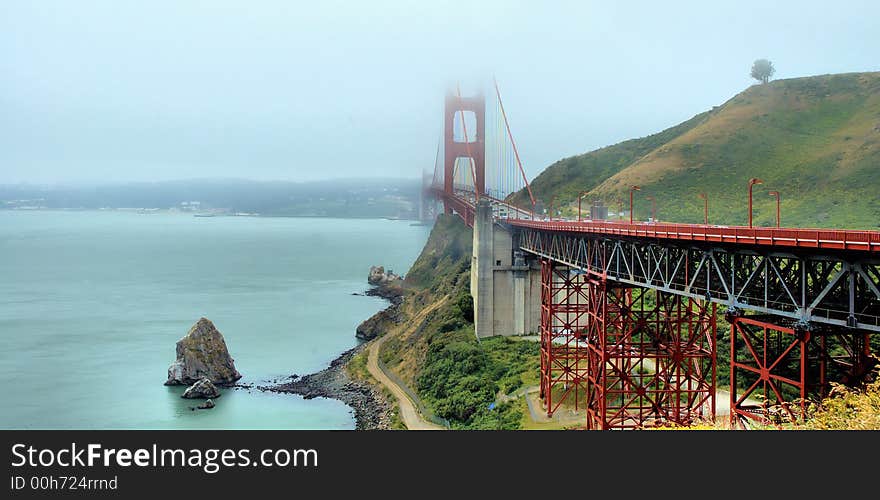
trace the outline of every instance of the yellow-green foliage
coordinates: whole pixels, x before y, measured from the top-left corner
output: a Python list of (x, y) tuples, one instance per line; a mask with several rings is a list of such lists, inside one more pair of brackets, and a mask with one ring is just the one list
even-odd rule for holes
[(856, 391), (837, 385), (834, 390), (837, 396), (826, 398), (822, 403), (822, 408), (814, 413), (801, 428), (816, 430), (880, 430), (880, 379), (871, 384), (863, 391)]

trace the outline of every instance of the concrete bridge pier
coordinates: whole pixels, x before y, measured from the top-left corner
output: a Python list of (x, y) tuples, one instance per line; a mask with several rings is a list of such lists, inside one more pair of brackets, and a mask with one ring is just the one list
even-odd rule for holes
[(506, 336), (536, 334), (540, 327), (540, 265), (532, 259), (528, 259), (525, 253), (514, 249), (514, 232), (494, 221), (491, 203), (481, 200), (477, 205), (473, 228), (473, 250), (471, 272), (471, 292), (474, 302), (475, 331), (478, 339), (500, 335)]

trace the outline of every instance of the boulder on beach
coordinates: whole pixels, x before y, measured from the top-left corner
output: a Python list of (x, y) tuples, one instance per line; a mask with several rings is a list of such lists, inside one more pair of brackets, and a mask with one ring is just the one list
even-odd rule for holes
[(230, 355), (224, 338), (211, 321), (205, 318), (200, 318), (184, 337), (176, 343), (176, 359), (168, 369), (168, 378), (164, 385), (189, 385), (194, 384), (205, 378), (213, 384), (226, 385), (231, 384), (241, 378), (241, 374), (236, 370), (233, 359)]
[[(186, 389), (181, 396), (182, 398), (191, 399), (207, 399), (216, 398), (221, 395), (216, 386), (207, 378), (202, 378), (191, 386)], [(213, 407), (213, 400), (211, 404)]]

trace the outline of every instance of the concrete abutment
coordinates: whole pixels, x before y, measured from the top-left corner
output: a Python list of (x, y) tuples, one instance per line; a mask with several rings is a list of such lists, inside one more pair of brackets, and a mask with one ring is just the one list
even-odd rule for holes
[(540, 276), (540, 265), (535, 259), (516, 249), (513, 232), (493, 219), (492, 207), (488, 202), (482, 201), (477, 204), (473, 233), (473, 250), (471, 272), (471, 292), (474, 302), (475, 331), (478, 338), (537, 334), (540, 328), (541, 287)]

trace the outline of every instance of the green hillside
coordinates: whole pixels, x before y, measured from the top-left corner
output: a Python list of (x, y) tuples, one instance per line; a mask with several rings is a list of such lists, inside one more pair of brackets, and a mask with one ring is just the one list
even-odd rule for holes
[[(759, 176), (765, 183), (755, 187), (755, 225), (775, 224), (775, 202), (767, 193), (770, 189), (782, 192), (782, 225), (802, 227), (837, 227), (878, 229), (880, 220), (880, 72), (819, 76), (775, 81), (768, 84), (752, 86), (729, 101), (665, 131), (559, 161), (547, 168), (531, 184), (536, 197), (547, 203), (554, 194), (564, 213), (574, 214), (578, 192), (589, 191), (588, 199), (603, 199), (614, 212), (619, 198), (628, 201), (629, 186), (636, 184), (643, 188), (636, 195), (635, 218), (643, 220), (650, 215), (650, 203), (644, 197), (655, 196), (659, 220), (681, 222), (702, 222), (703, 204), (696, 194), (706, 192), (710, 201), (710, 222), (718, 224), (746, 224), (747, 179)], [(522, 203), (524, 192), (514, 196)]]

